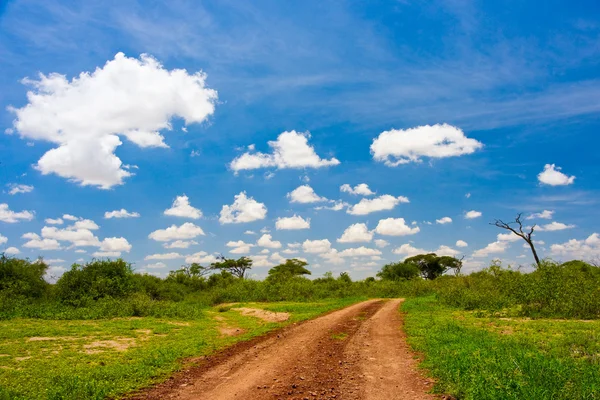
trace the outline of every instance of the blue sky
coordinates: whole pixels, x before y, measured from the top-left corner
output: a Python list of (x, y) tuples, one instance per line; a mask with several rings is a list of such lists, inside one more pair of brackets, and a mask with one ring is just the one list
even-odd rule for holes
[[(283, 258), (307, 258), (314, 273), (349, 271), (355, 279), (375, 274), (381, 265), (425, 250), (465, 257), (466, 271), (478, 270), (497, 258), (513, 265), (529, 266), (533, 260), (522, 244), (497, 235), (504, 232), (488, 224), (496, 218), (509, 220), (522, 211), (526, 223), (544, 226), (535, 236), (541, 257), (600, 259), (599, 214), (600, 7), (596, 1), (543, 3), (446, 1), (346, 2), (208, 2), (108, 1), (96, 2), (8, 0), (0, 8), (0, 120), (2, 131), (0, 145), (0, 247), (14, 255), (51, 260), (54, 277), (74, 262), (104, 256), (122, 256), (140, 270), (161, 275), (189, 261), (210, 262), (217, 252), (232, 257), (250, 255), (256, 260), (255, 274), (260, 277)], [(129, 218), (105, 218), (105, 213), (125, 209)]]

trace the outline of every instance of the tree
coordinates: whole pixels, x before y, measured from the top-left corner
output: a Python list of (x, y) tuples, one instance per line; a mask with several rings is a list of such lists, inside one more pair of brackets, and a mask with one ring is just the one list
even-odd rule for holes
[(267, 279), (285, 279), (296, 276), (311, 275), (311, 272), (304, 267), (308, 265), (306, 261), (295, 259), (288, 259), (285, 263), (277, 265), (269, 270)]
[(421, 276), (425, 279), (431, 280), (435, 279), (445, 273), (449, 267), (449, 263), (443, 257), (439, 257), (434, 253), (427, 254), (422, 254), (407, 258), (404, 262), (408, 264), (413, 264), (417, 266), (420, 272)]
[[(523, 229), (523, 225), (521, 219), (522, 213), (518, 213), (516, 217), (514, 222), (506, 223), (501, 220), (497, 219), (491, 224), (496, 226), (500, 228), (508, 230), (525, 240), (529, 246), (531, 250), (537, 266), (540, 267), (540, 260), (535, 249), (532, 237), (535, 227), (535, 223), (529, 230), (529, 232), (525, 232)], [(518, 225), (517, 230), (510, 225)]]
[(454, 272), (455, 276), (460, 276), (462, 267), (463, 265), (462, 260), (464, 259), (464, 255), (462, 258), (458, 259), (456, 257), (448, 256), (443, 256), (439, 258), (439, 262), (447, 269), (445, 270), (452, 269)]
[(226, 271), (237, 277), (241, 279), (245, 278), (246, 271), (252, 268), (252, 260), (249, 258), (244, 256), (236, 260), (234, 259), (228, 259), (221, 255), (222, 256), (218, 257), (219, 261), (211, 264), (211, 269), (218, 269), (222, 271)]
[(410, 280), (420, 275), (420, 271), (417, 265), (413, 263), (399, 262), (387, 264), (382, 267), (381, 271), (377, 273), (377, 276), (384, 280), (391, 280), (395, 281), (400, 280)]

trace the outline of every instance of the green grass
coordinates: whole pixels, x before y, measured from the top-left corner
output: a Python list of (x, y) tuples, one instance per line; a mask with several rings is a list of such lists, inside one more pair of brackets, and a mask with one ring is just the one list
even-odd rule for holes
[[(327, 311), (340, 308), (361, 300), (358, 298), (319, 301), (315, 303), (281, 303), (267, 304), (255, 303), (202, 309), (194, 318), (120, 318), (89, 320), (15, 319), (0, 321), (0, 399), (100, 399), (108, 397), (118, 397), (126, 393), (165, 379), (174, 372), (184, 366), (187, 358), (205, 355), (241, 340), (246, 340), (287, 324), (311, 318)], [(283, 323), (269, 323), (250, 316), (244, 316), (233, 309), (239, 306), (247, 306), (291, 313), (290, 319)], [(222, 337), (216, 328), (220, 325), (234, 326), (242, 329), (244, 333), (239, 336)]]
[(600, 399), (600, 321), (580, 321), (576, 320), (505, 318), (481, 317), (483, 313), (463, 311), (442, 305), (433, 297), (408, 299), (403, 305), (402, 311), (406, 312), (405, 327), (410, 345), (424, 357), (421, 364), (437, 381), (434, 391), (453, 395), (459, 399), (566, 399)]

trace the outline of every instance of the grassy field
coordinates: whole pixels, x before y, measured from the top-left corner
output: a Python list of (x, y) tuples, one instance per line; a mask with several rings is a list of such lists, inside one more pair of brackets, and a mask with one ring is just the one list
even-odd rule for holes
[[(115, 397), (164, 379), (170, 374), (184, 366), (186, 358), (204, 355), (235, 342), (248, 339), (287, 324), (311, 318), (330, 310), (337, 309), (361, 300), (357, 298), (348, 298), (309, 303), (240, 304), (202, 309), (195, 318), (169, 318), (137, 317), (88, 320), (13, 319), (0, 322), (0, 399), (101, 399), (107, 397)], [(280, 323), (266, 322), (258, 318), (243, 315), (232, 308), (243, 306), (290, 313), (290, 319)], [(236, 336), (223, 335), (218, 328), (241, 329)]]
[(600, 399), (600, 321), (511, 318), (492, 317), (482, 311), (464, 311), (440, 305), (434, 297), (408, 299), (401, 308), (405, 313), (405, 327), (409, 342), (423, 357), (422, 365), (437, 381), (435, 388), (436, 392), (452, 394), (459, 399), (569, 399)]

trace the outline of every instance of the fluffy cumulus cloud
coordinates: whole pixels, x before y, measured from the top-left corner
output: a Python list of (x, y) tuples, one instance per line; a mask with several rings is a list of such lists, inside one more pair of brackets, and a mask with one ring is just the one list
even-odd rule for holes
[(343, 243), (348, 243), (369, 242), (372, 240), (374, 233), (368, 230), (366, 223), (355, 223), (346, 228), (342, 235), (336, 242)]
[(295, 189), (291, 192), (287, 194), (287, 198), (289, 199), (291, 203), (313, 203), (327, 201), (327, 199), (323, 197), (318, 196), (310, 185), (302, 185)]
[(63, 219), (59, 218), (54, 219), (50, 218), (46, 218), (48, 219), (45, 219), (45, 223), (51, 225), (61, 225), (64, 223)]
[(267, 142), (273, 151), (269, 153), (254, 152), (254, 146), (248, 149), (252, 152), (247, 152), (236, 158), (230, 163), (230, 168), (236, 173), (242, 170), (250, 170), (262, 168), (274, 167), (279, 169), (290, 168), (318, 168), (337, 165), (341, 163), (335, 158), (327, 159), (323, 159), (317, 155), (313, 147), (308, 144), (309, 133), (301, 133), (294, 131), (287, 131), (280, 134), (276, 141)]
[(172, 205), (172, 207), (164, 211), (164, 215), (180, 217), (184, 218), (197, 219), (201, 218), (202, 214), (201, 210), (194, 207), (190, 205), (189, 198), (185, 195), (177, 196)]
[(551, 254), (555, 256), (566, 257), (573, 259), (594, 260), (598, 260), (600, 257), (600, 236), (598, 233), (594, 233), (584, 240), (579, 240), (573, 239), (561, 244), (554, 244), (550, 246)]
[(340, 211), (346, 208), (350, 207), (350, 204), (339, 200), (333, 202), (333, 205), (329, 206), (318, 206), (313, 209), (317, 210), (321, 210), (323, 209), (325, 210)]
[(484, 248), (475, 251), (472, 256), (477, 258), (482, 257), (487, 257), (492, 254), (500, 254), (505, 252), (509, 246), (510, 241), (504, 241), (498, 240), (498, 241), (490, 243)]
[(500, 234), (497, 235), (497, 239), (498, 241), (507, 242), (515, 242), (521, 240), (522, 238), (511, 232), (508, 233)]
[(554, 211), (546, 210), (541, 211), (543, 212), (537, 213), (533, 213), (526, 217), (526, 219), (530, 220), (533, 219), (552, 219), (554, 214)]
[(561, 186), (573, 184), (576, 177), (574, 176), (569, 176), (561, 172), (561, 168), (554, 165), (556, 164), (546, 164), (543, 171), (537, 176), (540, 183), (552, 186)]
[(269, 234), (264, 234), (258, 239), (257, 244), (258, 246), (268, 248), (281, 248), (282, 246), (281, 242), (272, 240), (272, 236)]
[(483, 147), (482, 143), (467, 137), (461, 129), (447, 124), (437, 124), (432, 126), (428, 125), (402, 130), (395, 129), (382, 132), (373, 142), (371, 146), (371, 153), (376, 161), (384, 162), (389, 166), (395, 166), (412, 162), (420, 162), (422, 157), (441, 158), (470, 154)]
[(236, 223), (242, 223), (265, 219), (267, 214), (267, 208), (264, 203), (261, 203), (246, 195), (246, 192), (242, 192), (234, 197), (234, 203), (231, 205), (223, 205), (220, 215), (219, 221), (221, 224)]
[(149, 255), (144, 258), (146, 260), (168, 260), (181, 258), (185, 257), (180, 254), (176, 252), (172, 252), (168, 253), (161, 253)]
[(454, 244), (458, 247), (467, 247), (468, 245), (468, 243), (466, 241), (462, 240), (457, 240), (456, 244)]
[(55, 239), (42, 238), (38, 235), (34, 233), (27, 233), (21, 236), (24, 239), (28, 239), (28, 241), (22, 245), (23, 247), (36, 249), (43, 250), (56, 250), (61, 249), (60, 243)]
[(380, 220), (375, 230), (376, 233), (381, 235), (396, 236), (400, 236), (413, 235), (419, 232), (420, 228), (417, 226), (412, 227), (406, 224), (404, 218), (388, 218)]
[(434, 253), (439, 256), (451, 256), (453, 257), (461, 253), (460, 252), (448, 246), (444, 245), (439, 246), (437, 250), (431, 251), (424, 249), (415, 247), (410, 244), (404, 244), (399, 247), (391, 251), (395, 254), (402, 255), (404, 260), (405, 259), (416, 255)]
[(8, 238), (4, 236), (1, 233), (0, 236), (0, 245), (4, 244), (8, 242)]
[(15, 255), (20, 254), (20, 250), (18, 248), (14, 247), (8, 247), (8, 248), (4, 250), (4, 254), (7, 255)]
[(380, 248), (384, 248), (388, 246), (389, 244), (390, 243), (385, 240), (381, 239), (376, 239), (374, 242), (376, 246)]
[(369, 196), (375, 194), (374, 192), (370, 190), (369, 186), (365, 183), (362, 183), (352, 187), (348, 184), (343, 184), (340, 188), (341, 192), (345, 192), (354, 195)]
[(186, 264), (196, 263), (204, 265), (208, 265), (217, 261), (217, 259), (214, 255), (206, 253), (207, 252), (201, 251), (196, 253), (186, 256), (185, 261)]
[(218, 93), (205, 87), (205, 75), (200, 72), (190, 74), (182, 69), (166, 70), (156, 59), (144, 54), (140, 59), (130, 58), (119, 52), (115, 58), (93, 72), (85, 72), (69, 81), (66, 76), (60, 74), (40, 75), (38, 80), (24, 79), (24, 83), (31, 86), (32, 90), (27, 93), (28, 104), (21, 108), (9, 108), (15, 115), (14, 128), (23, 138), (54, 143), (56, 147), (46, 152), (35, 165), (42, 174), (55, 174), (79, 183), (107, 189), (123, 183), (124, 179), (132, 175), (115, 154), (116, 148), (122, 144), (121, 138), (125, 138), (139, 147), (168, 147), (159, 131), (171, 129), (170, 119), (177, 116), (183, 118), (186, 124), (204, 122), (213, 112)]
[(353, 215), (365, 215), (371, 213), (380, 211), (391, 210), (397, 205), (401, 203), (409, 203), (409, 198), (402, 196), (395, 197), (390, 195), (383, 195), (372, 199), (367, 199), (363, 198), (360, 202), (352, 206), (347, 209), (347, 213)]
[(9, 184), (8, 186), (10, 187), (9, 192), (10, 195), (14, 195), (24, 193), (28, 193), (34, 190), (34, 188), (32, 185), (18, 184)]
[(153, 232), (149, 234), (149, 238), (158, 241), (165, 242), (177, 240), (186, 240), (195, 238), (201, 235), (205, 235), (204, 231), (198, 226), (190, 222), (186, 222), (180, 226), (173, 225), (165, 229), (160, 229)]
[(101, 251), (114, 252), (129, 252), (133, 246), (125, 238), (121, 237), (112, 237), (110, 238), (106, 238), (101, 242), (100, 249)]
[(465, 219), (473, 219), (478, 218), (482, 216), (482, 213), (479, 211), (472, 210), (465, 213)]
[(357, 248), (352, 248), (346, 249), (338, 253), (342, 257), (360, 257), (373, 256), (377, 256), (382, 254), (380, 250), (365, 247), (362, 246)]
[(302, 248), (305, 253), (324, 253), (328, 252), (331, 248), (331, 243), (327, 238), (322, 240), (305, 240), (302, 244)]
[(231, 247), (230, 253), (237, 254), (248, 254), (254, 246), (253, 244), (248, 244), (241, 240), (237, 241), (230, 241), (226, 243), (226, 247)]
[(0, 221), (8, 223), (16, 223), (23, 220), (28, 222), (34, 218), (34, 213), (30, 211), (25, 211), (27, 210), (17, 212), (10, 210), (8, 204), (2, 203), (0, 206)]
[(297, 215), (290, 217), (277, 218), (276, 222), (276, 230), (293, 230), (310, 229), (310, 218), (305, 219)]
[(550, 223), (536, 227), (538, 231), (558, 231), (562, 230), (571, 229), (575, 227), (575, 225), (562, 223), (560, 222), (554, 221)]
[(447, 224), (452, 222), (452, 219), (449, 217), (443, 217), (441, 218), (436, 220), (436, 223), (441, 224)]
[(195, 241), (191, 240), (184, 241), (186, 240), (176, 240), (170, 243), (165, 243), (164, 242), (163, 247), (169, 249), (186, 249), (190, 247), (191, 245), (195, 245), (199, 244)]
[(105, 219), (118, 218), (135, 218), (140, 217), (140, 214), (136, 212), (129, 212), (125, 209), (119, 209), (121, 210), (108, 211), (104, 213), (104, 217)]

